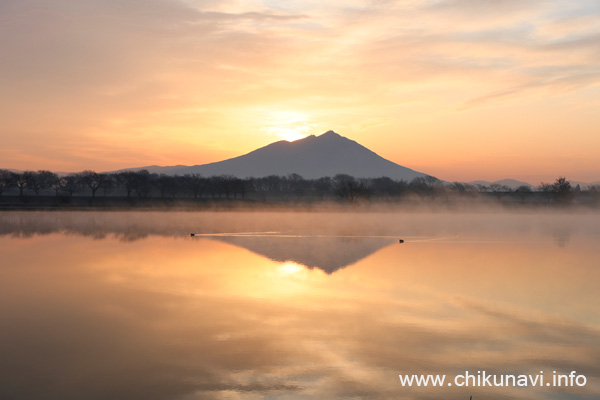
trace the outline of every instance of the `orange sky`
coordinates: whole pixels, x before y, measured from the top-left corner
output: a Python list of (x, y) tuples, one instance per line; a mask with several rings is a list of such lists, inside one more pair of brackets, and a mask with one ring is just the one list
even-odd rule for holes
[(600, 48), (600, 8), (596, 0), (509, 0), (495, 1), (473, 0), (336, 0), (330, 1), (222, 0), (78, 0), (3, 0), (0, 7), (0, 168), (104, 171), (146, 165), (204, 164), (240, 155), (275, 141), (333, 130), (360, 143), (393, 162), (451, 181), (462, 180), (515, 178), (535, 184), (562, 176), (583, 182), (600, 181)]

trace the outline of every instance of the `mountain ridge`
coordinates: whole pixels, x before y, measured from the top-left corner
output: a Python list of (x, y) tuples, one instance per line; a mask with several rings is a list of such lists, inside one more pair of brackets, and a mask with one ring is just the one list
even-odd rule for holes
[[(429, 175), (394, 163), (380, 156), (371, 150), (354, 141), (330, 130), (318, 136), (313, 135), (291, 142), (284, 140), (274, 142), (245, 154), (225, 160), (211, 163), (178, 168), (173, 166), (159, 171), (168, 175), (200, 174), (205, 176), (224, 175), (231, 175), (242, 178), (297, 174), (307, 179), (313, 179), (340, 174), (345, 174), (360, 178), (375, 178), (385, 176), (398, 180), (409, 181), (417, 177), (424, 177)], [(153, 172), (158, 172), (156, 168), (152, 168)]]
[[(396, 180), (410, 181), (416, 177), (428, 176), (428, 174), (402, 166), (386, 159), (355, 141), (340, 135), (332, 130), (330, 130), (318, 136), (312, 134), (304, 138), (294, 141), (279, 140), (239, 156), (224, 160), (205, 164), (164, 166), (152, 165), (143, 167), (127, 168), (109, 172), (137, 171), (145, 169), (152, 173), (171, 175), (200, 174), (205, 176), (224, 175), (232, 175), (243, 178), (268, 176), (275, 175), (283, 176), (295, 173), (306, 179), (314, 179), (326, 176), (334, 176), (340, 173), (351, 175), (358, 178), (376, 178), (386, 176)], [(507, 185), (513, 189), (524, 184), (536, 188), (535, 184), (514, 179), (503, 179), (492, 182), (484, 180), (477, 180), (465, 183), (486, 185), (495, 184)], [(239, 163), (244, 164), (248, 158), (264, 158), (265, 152), (276, 152), (280, 155), (266, 157), (267, 160), (258, 161), (259, 167), (244, 165), (234, 165)], [(583, 187), (600, 184), (600, 182), (583, 182), (570, 180), (572, 186), (579, 185)], [(354, 165), (345, 167), (340, 166), (350, 158)], [(375, 162), (379, 168), (369, 168), (369, 162)], [(305, 165), (310, 165), (314, 168), (305, 169)], [(331, 147), (337, 147), (341, 151), (336, 151)], [(305, 153), (299, 156), (293, 153)], [(363, 156), (357, 158), (357, 152)], [(319, 150), (318, 146), (325, 147)]]

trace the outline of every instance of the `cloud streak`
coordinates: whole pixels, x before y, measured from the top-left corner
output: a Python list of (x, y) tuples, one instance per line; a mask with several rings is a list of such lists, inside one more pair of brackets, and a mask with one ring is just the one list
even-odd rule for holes
[[(391, 146), (390, 158), (400, 163), (412, 153), (433, 160), (441, 156), (423, 154), (420, 149), (432, 136), (447, 140), (448, 128), (473, 135), (484, 127), (476, 121), (492, 107), (501, 115), (504, 107), (536, 106), (550, 100), (568, 98), (570, 103), (586, 104), (588, 92), (598, 86), (600, 13), (591, 3), (558, 1), (412, 1), (288, 2), (132, 1), (82, 1), (4, 0), (0, 17), (0, 105), (6, 111), (0, 124), (2, 135), (18, 134), (24, 138), (10, 149), (16, 155), (4, 161), (16, 168), (53, 168), (49, 165), (18, 162), (20, 153), (33, 160), (42, 154), (26, 149), (29, 135), (46, 136), (49, 146), (54, 135), (67, 135), (97, 148), (114, 147), (116, 138), (122, 138), (123, 152), (134, 142), (143, 143), (144, 151), (119, 165), (102, 163), (102, 156), (85, 165), (73, 159), (70, 170), (123, 168), (125, 163), (156, 163), (141, 154), (169, 161), (156, 150), (166, 148), (171, 155), (192, 148), (200, 154), (212, 154), (196, 160), (191, 154), (172, 162), (194, 164), (219, 160), (226, 151), (231, 157), (277, 139), (277, 132), (267, 133), (260, 118), (272, 120), (274, 113), (298, 112), (307, 116), (306, 126), (337, 129), (359, 141), (369, 136), (375, 149), (393, 132), (418, 129), (423, 142), (416, 140), (411, 153), (398, 145)], [(562, 119), (586, 120), (581, 142), (595, 140), (588, 134), (594, 121), (580, 112), (561, 110)], [(440, 121), (439, 125), (419, 122), (424, 118)], [(506, 133), (509, 145), (518, 139)], [(197, 114), (185, 110), (209, 110)], [(458, 140), (452, 150), (460, 151)]]

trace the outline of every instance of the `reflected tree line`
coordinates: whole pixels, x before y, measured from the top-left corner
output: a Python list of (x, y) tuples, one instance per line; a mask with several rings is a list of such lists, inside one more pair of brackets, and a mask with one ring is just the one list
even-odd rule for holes
[(231, 175), (224, 175), (207, 177), (197, 174), (174, 176), (152, 173), (146, 170), (109, 173), (99, 173), (91, 171), (61, 175), (46, 170), (18, 172), (0, 169), (0, 196), (25, 203), (33, 198), (54, 196), (67, 204), (71, 198), (111, 198), (142, 199), (158, 198), (167, 199), (247, 199), (262, 201), (277, 200), (335, 200), (353, 203), (370, 200), (387, 201), (399, 201), (403, 199), (440, 200), (487, 198), (505, 202), (570, 204), (577, 200), (584, 203), (600, 204), (600, 185), (592, 185), (581, 189), (578, 184), (574, 188), (566, 178), (560, 177), (553, 183), (541, 183), (536, 187), (524, 185), (514, 189), (500, 184), (481, 185), (456, 182), (448, 183), (431, 176), (419, 177), (409, 182), (386, 177), (374, 178), (356, 178), (344, 174), (316, 179), (306, 179), (297, 174), (242, 179)]

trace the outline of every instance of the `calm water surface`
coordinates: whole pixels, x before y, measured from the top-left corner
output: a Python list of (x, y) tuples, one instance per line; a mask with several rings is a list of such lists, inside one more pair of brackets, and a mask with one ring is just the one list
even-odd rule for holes
[[(469, 399), (600, 399), (600, 217), (596, 214), (458, 214), (298, 213), (4, 212), (0, 214), (0, 399)], [(446, 374), (449, 380), (466, 371), (493, 374), (543, 374), (546, 383), (551, 381), (553, 373), (585, 375), (588, 383), (582, 387), (403, 387), (398, 374)]]

